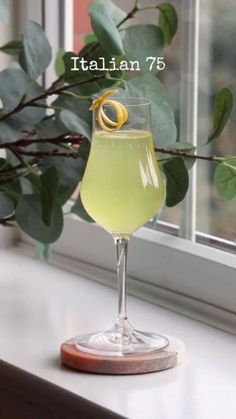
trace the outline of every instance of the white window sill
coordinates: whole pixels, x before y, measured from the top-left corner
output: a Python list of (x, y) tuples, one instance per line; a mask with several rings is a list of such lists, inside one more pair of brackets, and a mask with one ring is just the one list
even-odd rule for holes
[[(78, 334), (105, 329), (112, 325), (116, 316), (117, 298), (116, 292), (112, 289), (52, 266), (47, 265), (26, 256), (18, 250), (9, 249), (0, 251), (1, 274), (0, 279), (0, 315), (1, 323), (0, 346), (0, 394), (9, 384), (19, 396), (24, 397), (24, 386), (28, 386), (26, 399), (31, 405), (37, 401), (33, 401), (29, 390), (31, 384), (32, 394), (35, 388), (35, 380), (39, 382), (37, 390), (38, 403), (45, 410), (50, 408), (59, 411), (58, 416), (36, 416), (43, 419), (47, 417), (60, 418), (77, 418), (72, 412), (77, 404), (77, 414), (81, 410), (83, 419), (91, 417), (102, 418), (115, 417), (115, 413), (127, 418), (138, 419), (210, 419), (236, 419), (235, 390), (236, 365), (235, 358), (236, 336), (230, 334), (130, 296), (128, 302), (128, 309), (131, 322), (140, 329), (146, 329), (147, 325), (150, 330), (176, 336), (184, 341), (187, 353), (185, 362), (176, 368), (162, 372), (136, 376), (106, 376), (78, 373), (62, 368), (59, 362), (59, 348), (63, 341)], [(48, 394), (55, 385), (58, 392), (58, 399), (43, 395), (42, 388), (47, 388)], [(96, 407), (96, 416), (92, 415), (93, 403), (112, 412), (101, 411)], [(6, 362), (21, 369), (11, 368), (11, 375), (7, 374)], [(63, 412), (62, 401), (67, 410)], [(23, 387), (17, 390), (17, 384)]]

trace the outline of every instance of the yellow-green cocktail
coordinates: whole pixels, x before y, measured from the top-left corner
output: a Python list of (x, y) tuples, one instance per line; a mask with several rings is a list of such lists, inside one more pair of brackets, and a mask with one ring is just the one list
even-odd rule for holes
[(81, 194), (82, 201), (86, 209), (94, 220), (101, 225), (108, 231), (113, 234), (122, 234), (129, 235), (139, 228), (153, 217), (163, 205), (165, 194), (164, 189), (163, 178), (156, 160), (153, 145), (152, 135), (150, 131), (134, 130), (127, 131), (117, 131), (111, 132), (99, 131), (94, 133), (92, 143), (90, 155), (82, 185)]

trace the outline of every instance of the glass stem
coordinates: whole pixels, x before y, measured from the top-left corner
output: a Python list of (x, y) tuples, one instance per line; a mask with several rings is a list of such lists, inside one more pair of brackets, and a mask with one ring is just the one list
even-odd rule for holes
[(117, 327), (125, 329), (128, 328), (128, 322), (126, 304), (126, 279), (127, 259), (127, 255), (129, 238), (124, 236), (120, 237), (115, 236), (114, 239), (116, 248), (117, 262), (117, 271), (118, 293), (118, 315), (116, 323)]

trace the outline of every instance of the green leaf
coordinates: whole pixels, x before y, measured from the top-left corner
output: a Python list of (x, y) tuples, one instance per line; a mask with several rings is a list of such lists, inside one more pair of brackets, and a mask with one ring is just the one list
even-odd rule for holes
[(176, 11), (173, 5), (169, 3), (163, 3), (157, 6), (156, 7), (160, 10), (159, 21), (159, 25), (163, 32), (165, 41), (166, 44), (170, 44), (173, 38), (177, 31), (178, 25), (178, 19)]
[(46, 171), (46, 172), (41, 175), (41, 195), (42, 215), (42, 219), (44, 223), (48, 226), (51, 226), (52, 221), (52, 217), (57, 197), (58, 184), (59, 178), (56, 168), (52, 167)]
[[(167, 149), (185, 152), (191, 155), (192, 154), (194, 154), (196, 147), (191, 144), (192, 143), (184, 142), (175, 142), (175, 143), (168, 145)], [(187, 169), (188, 170), (190, 170), (195, 162), (197, 160), (193, 157), (183, 157), (184, 162)], [(161, 157), (168, 158), (169, 156), (169, 158), (173, 157), (169, 154), (168, 153), (164, 154), (161, 154)]]
[(40, 176), (35, 174), (36, 173), (29, 173), (28, 175), (20, 178), (20, 182), (23, 195), (24, 194), (29, 194), (40, 193), (41, 187), (41, 185)]
[(77, 115), (71, 111), (65, 109), (60, 112), (59, 116), (60, 120), (70, 132), (72, 132), (80, 134), (88, 138), (91, 138), (91, 126), (85, 121)]
[(148, 60), (146, 62), (146, 57), (160, 57), (163, 55), (163, 51), (164, 41), (163, 34), (159, 27), (154, 25), (139, 25), (128, 27), (125, 31), (125, 37), (123, 43), (125, 52), (128, 58), (128, 61), (137, 61), (140, 65), (140, 69), (144, 72), (155, 74), (157, 73), (157, 62), (153, 66), (151, 70), (152, 61)]
[(43, 222), (42, 217), (42, 209), (40, 196), (37, 194), (34, 195), (21, 195), (17, 205), (16, 212), (16, 220), (22, 230), (31, 237), (40, 242), (45, 243), (52, 243), (56, 241), (59, 237), (62, 231), (63, 227), (63, 215), (61, 207), (58, 201), (54, 206), (50, 227)]
[[(7, 118), (7, 119), (1, 122), (0, 137), (0, 142), (12, 142), (25, 136), (25, 133), (21, 131), (32, 128), (44, 118), (46, 111), (44, 108), (32, 107), (27, 107), (16, 114)], [(6, 109), (13, 109), (17, 106), (23, 92), (27, 87), (27, 91), (24, 96), (24, 101), (29, 100), (36, 96), (40, 95), (44, 90), (35, 82), (31, 82), (31, 85), (26, 86), (27, 75), (21, 77), (22, 70), (14, 69), (8, 69), (17, 71), (11, 72), (9, 81), (6, 83), (6, 87), (11, 82), (11, 86), (8, 91), (4, 86), (3, 79), (1, 83), (1, 72), (0, 75), (0, 84), (2, 88), (0, 91), (0, 95), (3, 101), (6, 105)], [(19, 85), (19, 81), (21, 81), (22, 85)], [(7, 69), (2, 71), (8, 71)]]
[[(41, 138), (51, 138), (66, 134), (69, 131), (60, 123), (61, 122), (56, 119), (51, 118), (49, 119), (45, 119), (35, 126), (36, 129), (38, 133), (38, 137)], [(40, 143), (39, 145), (39, 149), (42, 149)]]
[[(83, 49), (79, 57), (84, 56), (87, 62), (88, 67), (96, 62), (99, 69), (103, 64), (102, 60), (104, 60), (104, 68), (111, 68), (110, 60), (115, 58), (115, 65), (118, 69), (121, 57), (113, 57), (100, 46), (97, 46), (92, 53), (87, 55), (88, 46)], [(115, 81), (113, 80), (109, 80), (104, 77), (104, 78), (91, 83), (87, 83), (76, 88), (82, 95), (91, 95), (98, 92), (103, 88), (108, 88), (113, 85), (114, 85)], [(98, 76), (107, 75), (108, 71), (106, 70), (92, 70), (82, 71), (80, 65), (76, 65), (81, 69), (78, 71), (71, 71), (71, 63), (68, 63), (68, 68), (70, 64), (70, 72), (74, 74), (73, 78), (77, 81), (81, 81), (83, 74), (84, 79), (88, 79), (94, 76)], [(114, 78), (122, 78), (122, 70), (111, 70), (110, 75)], [(90, 45), (89, 49), (94, 46), (94, 43)], [(77, 72), (77, 79), (75, 79), (75, 75)], [(68, 77), (68, 75), (65, 76)]]
[(14, 211), (15, 207), (14, 202), (7, 194), (2, 191), (0, 191), (0, 217), (1, 219), (6, 217), (10, 215), (15, 212)]
[(166, 204), (168, 207), (172, 207), (176, 205), (183, 200), (185, 196), (188, 189), (189, 183), (188, 171), (185, 166), (183, 159), (180, 157), (176, 157), (171, 160), (163, 164), (163, 167), (166, 178)]
[[(79, 57), (78, 55), (73, 52), (66, 52), (63, 56), (64, 72), (63, 77), (65, 81), (72, 82), (78, 82), (84, 80), (86, 80), (92, 77), (92, 75), (90, 71), (83, 71), (81, 67), (77, 61), (74, 62), (74, 58), (78, 59)], [(74, 68), (79, 68), (79, 70), (71, 70)]]
[(82, 157), (82, 158), (87, 160), (89, 156), (91, 146), (89, 141), (85, 138), (86, 139), (83, 139), (80, 145), (78, 152), (80, 157)]
[(145, 75), (140, 76), (125, 82), (125, 88), (128, 96), (133, 97), (137, 97), (149, 99), (152, 103), (151, 114), (151, 120), (152, 130), (154, 137), (155, 144), (159, 147), (165, 147), (169, 144), (173, 144), (176, 140), (177, 132), (174, 118), (174, 114), (172, 110), (165, 100), (163, 87), (159, 80), (153, 76), (145, 74)]
[(13, 110), (21, 101), (23, 97), (26, 92), (30, 82), (30, 80), (28, 76), (25, 72), (20, 69), (14, 68), (8, 68), (0, 72), (0, 95), (4, 108), (4, 112), (9, 112)]
[(7, 118), (7, 120), (1, 122), (0, 131), (0, 143), (11, 142), (12, 142), (25, 136), (25, 135), (21, 130), (26, 128), (17, 118), (12, 116), (12, 117)]
[(90, 216), (85, 209), (81, 200), (80, 194), (76, 201), (71, 210), (71, 212), (75, 214), (84, 220), (88, 222), (94, 222), (94, 221)]
[(217, 167), (215, 171), (214, 180), (218, 193), (220, 196), (227, 200), (229, 200), (233, 199), (236, 195), (236, 158), (232, 159), (227, 159), (227, 161), (225, 161), (217, 165)]
[(231, 115), (231, 114), (233, 107), (233, 96), (231, 91), (227, 88), (223, 88), (218, 94), (216, 98), (215, 103), (213, 118), (213, 129), (212, 133), (208, 138), (207, 144), (209, 143), (216, 138), (221, 134)]
[(17, 55), (19, 55), (23, 49), (23, 42), (20, 40), (14, 40), (16, 41), (11, 41), (5, 44), (1, 47), (0, 46), (0, 51), (1, 51), (6, 54), (14, 56)]
[(1, 185), (1, 189), (7, 196), (13, 200), (15, 204), (16, 204), (22, 192), (21, 184), (20, 183), (19, 179), (16, 179), (16, 180), (10, 183), (3, 185)]
[(63, 58), (65, 54), (65, 50), (61, 48), (61, 49), (58, 50), (55, 61), (55, 71), (57, 76), (59, 77), (63, 75), (65, 71), (65, 67), (64, 63)]
[(88, 34), (90, 35), (87, 35), (84, 37), (84, 41), (85, 45), (89, 45), (89, 44), (97, 42), (97, 39), (95, 35), (93, 34)]
[(9, 20), (9, 16), (8, 1), (6, 0), (0, 0), (0, 21), (4, 22), (8, 22)]
[(86, 131), (86, 137), (90, 139), (91, 139), (92, 133), (92, 113), (89, 109), (91, 102), (90, 100), (76, 98), (65, 94), (61, 94), (58, 99), (54, 101), (52, 105), (56, 107), (57, 108), (64, 109), (70, 111), (79, 117), (79, 119), (83, 121), (83, 126)]
[(42, 159), (39, 166), (43, 173), (51, 167), (56, 167), (59, 177), (59, 183), (57, 197), (62, 206), (71, 196), (77, 187), (79, 183), (83, 177), (86, 165), (86, 161), (82, 158), (76, 159), (76, 160), (70, 157), (46, 157)]
[[(32, 127), (33, 127), (41, 121), (45, 117), (46, 113), (46, 109), (43, 107), (38, 107), (28, 106), (22, 110), (15, 115), (14, 118), (15, 118), (22, 123), (22, 129), (24, 129), (23, 126)], [(24, 101), (24, 102), (32, 99), (42, 94), (44, 90), (43, 89), (39, 84), (34, 81), (31, 81), (31, 84), (28, 89), (25, 96)], [(40, 103), (45, 106), (45, 100), (41, 100)]]
[(92, 27), (97, 38), (103, 49), (109, 53), (113, 55), (124, 55), (124, 50), (122, 44), (121, 38), (115, 23), (108, 9), (102, 4), (94, 4), (90, 7), (89, 12), (91, 17), (91, 21)]
[(102, 5), (105, 6), (108, 11), (109, 15), (111, 16), (114, 21), (116, 25), (120, 23), (125, 17), (126, 15), (125, 11), (119, 8), (116, 4), (109, 0), (95, 0), (92, 4), (92, 6)]
[(51, 47), (47, 39), (45, 34), (40, 25), (33, 21), (29, 21), (26, 26), (26, 30), (23, 37), (23, 43), (24, 47), (23, 54), (23, 63), (25, 60), (25, 69), (29, 75), (31, 79), (36, 80), (46, 69), (51, 62), (52, 54)]

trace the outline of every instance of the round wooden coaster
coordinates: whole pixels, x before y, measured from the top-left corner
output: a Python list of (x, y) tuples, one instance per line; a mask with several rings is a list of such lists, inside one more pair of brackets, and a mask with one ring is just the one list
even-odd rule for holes
[(102, 374), (109, 374), (113, 375), (122, 374), (138, 374), (164, 370), (174, 367), (178, 364), (183, 361), (185, 349), (183, 342), (176, 338), (175, 337), (167, 336), (169, 340), (169, 345), (162, 350), (143, 355), (113, 356), (101, 356), (91, 354), (81, 351), (76, 348), (74, 339), (64, 342), (61, 347), (61, 362), (68, 367), (80, 371)]

